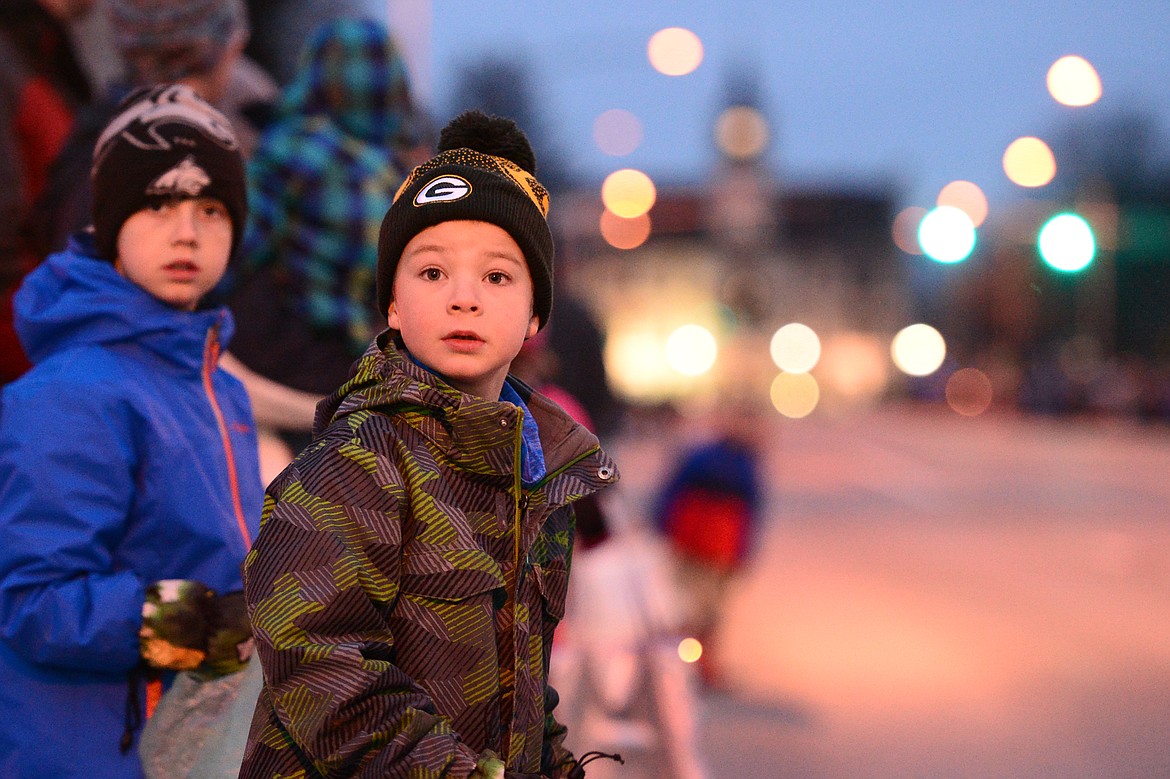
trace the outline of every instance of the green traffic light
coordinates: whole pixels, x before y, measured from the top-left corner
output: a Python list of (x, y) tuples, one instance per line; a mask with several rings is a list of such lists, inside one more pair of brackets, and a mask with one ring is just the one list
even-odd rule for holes
[(1041, 229), (1038, 238), (1038, 246), (1041, 257), (1050, 267), (1063, 272), (1076, 272), (1085, 269), (1093, 260), (1096, 250), (1096, 243), (1092, 230), (1087, 221), (1078, 215), (1071, 213), (1061, 213), (1050, 218)]

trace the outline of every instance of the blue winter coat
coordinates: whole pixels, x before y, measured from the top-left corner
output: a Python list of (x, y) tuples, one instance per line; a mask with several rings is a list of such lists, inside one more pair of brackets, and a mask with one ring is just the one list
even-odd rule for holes
[(216, 366), (220, 349), (233, 326), (227, 310), (184, 312), (167, 306), (119, 275), (109, 263), (83, 255), (83, 245), (51, 257), (27, 277), (15, 299), (17, 331), (35, 367), (4, 390), (0, 410), (0, 713), (0, 777), (140, 777), (136, 747), (123, 755), (118, 746), (124, 730), (129, 675), (139, 659), (137, 635), (146, 585), (161, 578), (197, 579), (221, 593), (241, 589), (240, 567), (257, 527), (262, 499), (256, 439), (249, 402), (241, 384)]

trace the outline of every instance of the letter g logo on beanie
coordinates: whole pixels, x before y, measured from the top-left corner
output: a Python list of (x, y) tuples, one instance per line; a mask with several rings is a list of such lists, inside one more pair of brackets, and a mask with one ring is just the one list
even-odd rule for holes
[(437, 202), (450, 202), (459, 200), (471, 194), (472, 186), (467, 180), (459, 176), (451, 175), (445, 175), (436, 178), (423, 186), (414, 199), (414, 205), (419, 206)]

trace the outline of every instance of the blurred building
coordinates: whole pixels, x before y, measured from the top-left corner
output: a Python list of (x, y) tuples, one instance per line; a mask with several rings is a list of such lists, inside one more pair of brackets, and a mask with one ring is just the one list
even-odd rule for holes
[[(771, 137), (770, 122), (749, 100), (726, 105), (712, 128), (721, 159), (707, 181), (675, 185), (656, 184), (653, 205), (645, 216), (623, 219), (608, 211), (594, 186), (563, 193), (552, 215), (559, 238), (558, 272), (576, 295), (591, 302), (607, 333), (607, 364), (618, 390), (630, 401), (651, 403), (720, 394), (732, 385), (757, 387), (763, 399), (779, 370), (769, 357), (769, 341), (778, 328), (795, 321), (811, 327), (826, 350), (842, 342), (886, 352), (889, 336), (905, 324), (910, 306), (902, 256), (890, 236), (897, 195), (892, 189), (794, 186), (765, 166), (763, 154)], [(712, 334), (719, 354), (709, 369), (689, 376), (676, 365), (662, 365), (663, 344), (678, 328), (696, 324)], [(883, 392), (889, 379), (883, 368), (875, 368), (882, 376), (844, 377), (821, 376), (821, 399), (848, 401), (872, 399)], [(874, 360), (838, 361), (846, 372), (871, 370)]]

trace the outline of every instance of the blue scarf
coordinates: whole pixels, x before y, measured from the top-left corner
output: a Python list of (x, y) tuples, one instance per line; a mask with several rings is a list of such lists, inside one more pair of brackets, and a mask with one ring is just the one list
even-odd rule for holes
[(525, 487), (531, 487), (546, 475), (545, 461), (539, 438), (539, 429), (527, 406), (513, 387), (505, 380), (499, 400), (511, 403), (521, 409), (523, 413), (521, 444), (521, 481)]

